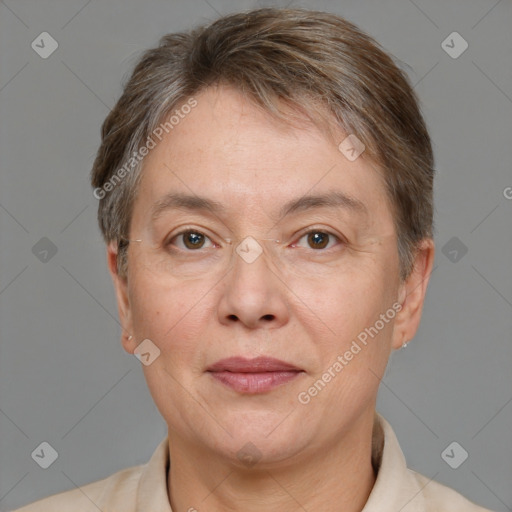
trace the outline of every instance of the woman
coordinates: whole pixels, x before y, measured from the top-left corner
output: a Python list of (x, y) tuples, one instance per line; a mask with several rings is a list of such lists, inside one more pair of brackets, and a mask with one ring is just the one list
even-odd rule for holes
[(122, 346), (141, 360), (150, 391), (169, 431), (148, 464), (122, 471), (98, 482), (31, 504), (20, 511), (66, 510), (139, 511), (365, 511), (484, 511), (452, 490), (408, 469), (391, 426), (375, 410), (377, 391), (391, 352), (404, 346), (417, 332), (433, 259), (433, 155), (429, 136), (410, 83), (385, 52), (354, 25), (331, 14), (310, 11), (264, 9), (228, 16), (188, 34), (169, 34), (141, 57), (122, 96), (103, 124), (102, 140), (92, 172), (92, 183), (123, 328)]

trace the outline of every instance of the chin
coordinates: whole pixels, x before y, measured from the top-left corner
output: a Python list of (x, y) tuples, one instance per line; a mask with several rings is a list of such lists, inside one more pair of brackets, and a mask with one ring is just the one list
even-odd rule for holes
[(314, 442), (314, 435), (308, 436), (308, 432), (304, 427), (304, 422), (299, 418), (288, 411), (281, 413), (266, 411), (253, 411), (236, 414), (232, 416), (228, 415), (223, 416), (229, 426), (228, 430), (231, 436), (222, 434), (221, 439), (214, 439), (210, 436), (203, 441), (216, 451), (238, 467), (257, 468), (269, 468), (277, 465), (295, 456)]
[(268, 470), (285, 466), (287, 461), (293, 460), (304, 448), (300, 440), (287, 436), (287, 438), (275, 438), (271, 440), (267, 438), (263, 438), (238, 442), (232, 442), (223, 455), (229, 459), (229, 463), (239, 468), (246, 468), (252, 470)]

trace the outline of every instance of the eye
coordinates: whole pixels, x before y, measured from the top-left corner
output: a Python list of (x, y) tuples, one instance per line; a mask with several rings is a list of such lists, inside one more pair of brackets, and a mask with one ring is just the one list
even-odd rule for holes
[(316, 250), (328, 248), (332, 247), (332, 243), (329, 247), (330, 242), (340, 241), (340, 239), (336, 236), (331, 233), (319, 230), (311, 230), (303, 235), (299, 240), (299, 242), (305, 238), (310, 248)]
[[(185, 250), (194, 250), (201, 249), (207, 247), (213, 247), (213, 245), (209, 238), (204, 234), (198, 231), (194, 230), (186, 230), (177, 234), (170, 239), (167, 245), (175, 245), (179, 248)], [(181, 241), (181, 245), (180, 243), (173, 243), (176, 241)], [(205, 245), (209, 241), (211, 245)]]

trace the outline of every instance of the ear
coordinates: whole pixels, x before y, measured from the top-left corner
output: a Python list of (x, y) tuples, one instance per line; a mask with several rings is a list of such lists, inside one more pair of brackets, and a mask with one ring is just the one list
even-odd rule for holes
[(114, 285), (116, 296), (119, 316), (122, 328), (121, 341), (123, 348), (132, 355), (137, 345), (134, 335), (130, 340), (130, 338), (133, 334), (133, 329), (131, 307), (129, 299), (127, 277), (121, 276), (118, 272), (117, 264), (118, 256), (118, 249), (116, 241), (110, 241), (107, 246), (107, 262), (110, 274)]
[(416, 333), (420, 323), (425, 296), (433, 265), (435, 250), (434, 241), (430, 238), (424, 240), (420, 243), (415, 257), (413, 269), (408, 277), (400, 286), (398, 300), (403, 307), (396, 316), (393, 331), (392, 347), (395, 349), (401, 348), (403, 344), (412, 340)]

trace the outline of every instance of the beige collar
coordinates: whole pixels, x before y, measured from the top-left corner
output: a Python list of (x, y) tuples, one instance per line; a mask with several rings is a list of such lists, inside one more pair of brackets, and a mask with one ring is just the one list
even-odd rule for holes
[[(372, 463), (377, 472), (377, 479), (367, 502), (362, 512), (385, 512), (389, 511), (414, 512), (423, 512), (427, 510), (422, 491), (422, 486), (415, 477), (415, 473), (407, 469), (405, 459), (391, 426), (383, 417), (376, 413), (374, 423), (372, 443)], [(140, 480), (137, 496), (137, 512), (150, 511), (155, 512), (172, 512), (167, 495), (167, 474), (169, 463), (168, 438), (165, 438), (159, 445), (150, 460), (144, 467)]]

